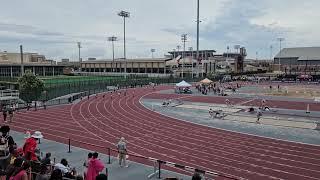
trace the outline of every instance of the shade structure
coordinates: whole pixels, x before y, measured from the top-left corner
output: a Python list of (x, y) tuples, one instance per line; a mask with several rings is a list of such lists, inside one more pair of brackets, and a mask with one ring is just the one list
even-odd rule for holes
[(201, 84), (209, 84), (213, 82), (214, 81), (209, 80), (211, 79), (206, 78), (200, 81)]
[(183, 80), (184, 81), (180, 81), (182, 82), (176, 84), (176, 87), (191, 87), (192, 85)]

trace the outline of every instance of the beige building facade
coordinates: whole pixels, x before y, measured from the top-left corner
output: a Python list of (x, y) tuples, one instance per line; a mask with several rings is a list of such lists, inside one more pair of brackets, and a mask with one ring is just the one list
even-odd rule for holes
[(35, 53), (23, 53), (23, 63), (21, 60), (21, 54), (19, 53), (9, 53), (5, 51), (4, 52), (0, 52), (0, 77), (18, 77), (22, 75), (23, 74), (22, 72), (30, 71), (34, 73), (35, 75), (44, 76), (49, 76), (62, 75), (64, 66), (58, 65), (56, 65), (56, 61), (51, 60), (47, 60), (45, 56)]
[(81, 66), (82, 72), (95, 72), (116, 73), (125, 73), (123, 72), (130, 73), (154, 73), (163, 74), (170, 73), (166, 67), (166, 61), (168, 61), (171, 59), (163, 58), (154, 58), (150, 59), (117, 59), (113, 61), (114, 60), (95, 60), (85, 61), (81, 62)]

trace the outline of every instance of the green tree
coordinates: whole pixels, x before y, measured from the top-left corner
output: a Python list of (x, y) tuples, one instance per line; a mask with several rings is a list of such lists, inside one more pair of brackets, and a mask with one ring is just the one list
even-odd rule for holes
[(44, 89), (44, 85), (43, 81), (37, 78), (31, 71), (27, 71), (23, 76), (18, 79), (19, 89), (20, 94), (20, 98), (27, 102), (30, 102), (38, 100), (42, 93)]

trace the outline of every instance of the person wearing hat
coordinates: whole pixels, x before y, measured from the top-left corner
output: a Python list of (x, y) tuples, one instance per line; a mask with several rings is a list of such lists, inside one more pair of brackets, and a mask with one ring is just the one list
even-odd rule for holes
[(36, 156), (35, 152), (37, 148), (37, 144), (38, 140), (43, 138), (43, 136), (40, 131), (35, 131), (33, 135), (25, 141), (25, 143), (23, 147), (23, 149), (25, 157), (27, 160), (38, 161), (37, 154)]

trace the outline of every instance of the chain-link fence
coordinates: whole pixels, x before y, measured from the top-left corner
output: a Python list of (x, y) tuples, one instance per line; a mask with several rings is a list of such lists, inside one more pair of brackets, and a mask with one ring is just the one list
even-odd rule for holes
[(45, 91), (38, 100), (45, 101), (70, 94), (84, 92), (86, 92), (86, 95), (89, 95), (98, 93), (108, 91), (108, 87), (113, 86), (120, 88), (137, 87), (146, 85), (150, 83), (150, 82), (158, 84), (168, 84), (175, 83), (179, 82), (183, 80), (190, 82), (197, 82), (201, 79), (198, 78), (188, 79), (175, 78), (171, 77), (172, 78), (122, 78), (112, 79), (100, 80), (80, 81), (76, 81), (64, 83), (58, 82), (60, 83), (46, 83)]

